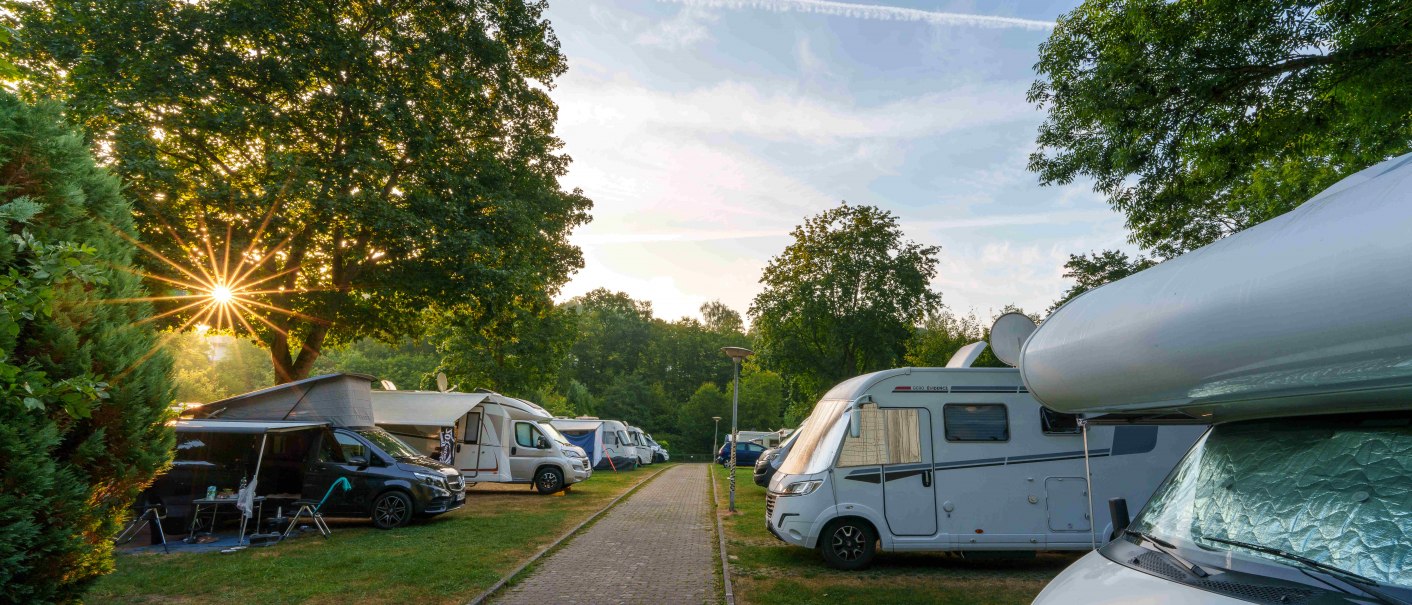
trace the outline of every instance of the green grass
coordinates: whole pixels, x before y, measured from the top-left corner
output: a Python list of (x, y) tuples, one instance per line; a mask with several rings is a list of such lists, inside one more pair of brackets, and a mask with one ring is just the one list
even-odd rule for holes
[(251, 548), (235, 554), (118, 554), (116, 572), (101, 579), (85, 597), (91, 602), (148, 603), (464, 603), (482, 592), (535, 553), (616, 497), (665, 466), (658, 465), (630, 472), (601, 471), (566, 494), (542, 497), (526, 486), (480, 485), (469, 490), (465, 508), (389, 532), (373, 529), (366, 520), (330, 520), (333, 537), (304, 536), (269, 548)]
[(877, 603), (900, 604), (1028, 604), (1045, 584), (1078, 556), (1071, 554), (1044, 553), (1028, 558), (964, 558), (938, 553), (880, 553), (872, 568), (859, 572), (841, 572), (827, 567), (816, 552), (789, 545), (769, 534), (764, 521), (765, 489), (752, 484), (750, 468), (737, 470), (737, 515), (727, 513), (728, 485), (726, 470), (713, 464), (713, 472), (718, 485), (718, 510), (723, 517), (736, 601), (744, 605)]

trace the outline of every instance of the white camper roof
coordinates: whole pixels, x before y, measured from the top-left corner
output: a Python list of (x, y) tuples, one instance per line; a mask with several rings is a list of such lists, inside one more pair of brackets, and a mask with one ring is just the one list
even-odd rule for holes
[(512, 416), (524, 416), (537, 421), (547, 421), (555, 418), (547, 410), (529, 401), (507, 396), (491, 392), (493, 393), (477, 393), (486, 395), (486, 402), (498, 404), (512, 411)]
[(1069, 412), (1151, 413), (1177, 410), (1213, 421), (1308, 414), (1405, 409), (1412, 390), (1412, 227), (1412, 153), (1379, 164), (1344, 179), (1287, 214), (1075, 298), (1053, 314), (1026, 340), (1019, 365), (1025, 382), (1037, 399), (1053, 409)]
[(551, 421), (551, 424), (562, 431), (577, 431), (596, 430), (603, 426), (604, 422), (600, 420), (589, 420), (556, 418)]
[(444, 392), (430, 391), (400, 391), (372, 391), (373, 414), (376, 424), (439, 426), (454, 426), (459, 419), (486, 399), (489, 395), (485, 393)]

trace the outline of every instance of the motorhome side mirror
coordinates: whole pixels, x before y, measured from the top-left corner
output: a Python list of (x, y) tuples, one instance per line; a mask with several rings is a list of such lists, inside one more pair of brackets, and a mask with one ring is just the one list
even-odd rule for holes
[(542, 436), (537, 438), (537, 447), (540, 449), (548, 449), (549, 445), (548, 441)]
[(861, 435), (861, 411), (856, 405), (850, 408), (850, 420), (849, 433), (852, 438), (859, 438)]
[(369, 466), (369, 462), (368, 458), (361, 456), (349, 456), (349, 463), (357, 467), (362, 468)]
[(1110, 536), (1110, 540), (1115, 538), (1123, 533), (1127, 529), (1131, 522), (1127, 504), (1125, 498), (1113, 498), (1108, 501), (1110, 510), (1110, 517), (1114, 533)]

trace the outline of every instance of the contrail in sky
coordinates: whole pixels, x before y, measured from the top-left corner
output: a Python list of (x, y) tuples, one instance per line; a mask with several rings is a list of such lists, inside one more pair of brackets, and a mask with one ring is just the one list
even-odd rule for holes
[(1053, 29), (1056, 23), (1049, 21), (957, 13), (938, 12), (882, 5), (857, 4), (827, 0), (657, 0), (664, 2), (701, 7), (735, 9), (753, 9), (777, 12), (799, 12), (871, 20), (918, 22), (946, 26), (966, 26), (990, 28), (1015, 28), (1040, 31)]

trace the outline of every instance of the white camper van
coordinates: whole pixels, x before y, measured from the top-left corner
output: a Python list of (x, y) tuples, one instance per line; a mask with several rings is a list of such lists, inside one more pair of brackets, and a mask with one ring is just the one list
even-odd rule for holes
[(641, 466), (651, 465), (655, 462), (654, 449), (647, 440), (643, 431), (639, 428), (630, 425), (627, 427), (630, 440), (634, 445), (637, 456), (638, 464)]
[(1147, 603), (1412, 603), (1412, 236), (1412, 155), (1405, 155), (1350, 176), (1288, 214), (1080, 296), (1056, 312), (1026, 343), (1020, 366), (1035, 397), (1057, 410), (1107, 413), (1117, 421), (1178, 415), (1196, 417), (1214, 423), (1133, 520), (1122, 537), (1079, 560), (1050, 583), (1034, 602), (1044, 605)]
[(799, 429), (790, 452), (769, 484), (766, 509), (767, 528), (786, 543), (818, 550), (827, 563), (842, 570), (868, 567), (879, 547), (882, 551), (1087, 550), (1108, 534), (1107, 510), (1091, 510), (1085, 465), (1092, 466), (1093, 488), (1100, 498), (1122, 497), (1142, 503), (1202, 431), (1201, 427), (1122, 426), (1081, 431), (1078, 416), (1047, 411), (1028, 394), (1014, 368), (899, 368), (855, 377), (829, 390)]
[(618, 430), (608, 422), (594, 417), (582, 416), (574, 419), (558, 418), (551, 421), (552, 425), (572, 443), (586, 451), (592, 466), (598, 470), (611, 470), (636, 468), (637, 462), (636, 452), (627, 444), (625, 431)]
[(554, 493), (591, 476), (592, 466), (583, 450), (571, 444), (551, 425), (552, 415), (532, 402), (488, 392), (471, 393), (397, 390), (372, 392), (373, 417), (377, 425), (400, 437), (429, 456), (443, 460), (459, 469), (467, 482), (529, 483), (542, 494)]

